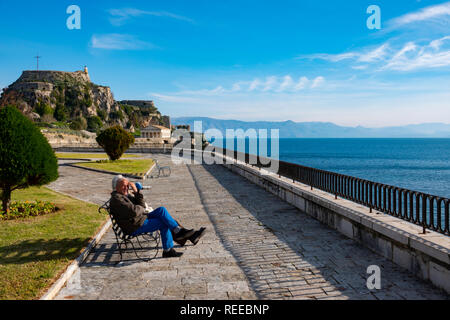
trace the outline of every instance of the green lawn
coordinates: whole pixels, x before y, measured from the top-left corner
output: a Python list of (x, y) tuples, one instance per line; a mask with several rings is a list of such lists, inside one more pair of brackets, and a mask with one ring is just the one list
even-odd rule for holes
[(98, 162), (78, 163), (77, 165), (86, 167), (108, 171), (119, 173), (130, 174), (143, 174), (147, 173), (152, 166), (154, 162), (152, 159), (144, 159), (140, 160), (121, 160), (104, 162), (100, 163)]
[(53, 202), (62, 210), (46, 216), (10, 221), (0, 221), (0, 300), (24, 300), (39, 299), (65, 269), (81, 252), (108, 218), (104, 213), (98, 213), (98, 207), (63, 195), (46, 188), (33, 188), (13, 192), (13, 200), (26, 201), (40, 200)]
[[(71, 159), (69, 158), (76, 159), (108, 159), (108, 157), (106, 153), (56, 153), (57, 158), (62, 159)], [(135, 158), (140, 157), (139, 155), (125, 154), (121, 157), (124, 158)]]

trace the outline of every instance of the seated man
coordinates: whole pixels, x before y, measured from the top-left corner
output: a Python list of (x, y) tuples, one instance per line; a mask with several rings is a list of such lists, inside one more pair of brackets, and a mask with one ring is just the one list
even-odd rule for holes
[[(110, 206), (111, 212), (122, 230), (127, 234), (134, 236), (159, 230), (161, 234), (163, 249), (163, 257), (179, 257), (183, 253), (177, 252), (173, 249), (173, 240), (183, 246), (188, 239), (195, 245), (204, 234), (205, 228), (196, 231), (183, 228), (178, 222), (174, 220), (165, 208), (161, 207), (151, 212), (146, 212), (145, 208), (147, 207), (142, 194), (136, 187), (135, 184), (130, 182), (122, 176), (116, 176), (113, 180), (113, 191), (111, 195)], [(128, 192), (130, 186), (133, 194)]]

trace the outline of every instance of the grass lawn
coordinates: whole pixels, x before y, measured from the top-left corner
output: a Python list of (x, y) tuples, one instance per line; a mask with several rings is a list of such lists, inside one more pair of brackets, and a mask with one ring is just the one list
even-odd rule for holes
[(86, 167), (108, 171), (120, 173), (131, 174), (143, 174), (147, 173), (152, 166), (154, 162), (152, 159), (143, 159), (141, 160), (122, 160), (103, 162), (98, 162), (78, 163), (77, 165)]
[(71, 262), (76, 258), (108, 218), (104, 213), (98, 213), (98, 206), (77, 200), (55, 192), (46, 187), (15, 191), (12, 196), (13, 200), (24, 201), (33, 201), (38, 200), (54, 202), (60, 210), (55, 213), (44, 216), (10, 221), (0, 221), (0, 300), (24, 300), (39, 299)]
[[(69, 158), (76, 159), (108, 159), (108, 157), (106, 153), (56, 153), (57, 158), (60, 159), (71, 159)], [(124, 158), (135, 158), (140, 157), (139, 155), (125, 154), (121, 157)]]

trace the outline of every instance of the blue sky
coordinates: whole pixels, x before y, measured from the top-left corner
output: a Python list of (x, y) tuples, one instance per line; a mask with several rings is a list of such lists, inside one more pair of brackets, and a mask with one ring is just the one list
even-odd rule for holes
[[(36, 69), (35, 55), (41, 55), (40, 69), (74, 71), (87, 65), (93, 82), (111, 87), (117, 99), (153, 99), (162, 113), (174, 116), (205, 116), (224, 119), (259, 120), (327, 121), (351, 126), (361, 125), (375, 127), (428, 122), (450, 122), (450, 1), (412, 0), (380, 1), (282, 1), (192, 1), (109, 1), (56, 0), (36, 2), (0, 2), (0, 87), (5, 87), (18, 78), (23, 70)], [(67, 7), (74, 4), (81, 8), (81, 30), (67, 30)], [(381, 30), (368, 30), (366, 22), (370, 15), (366, 11), (371, 4), (381, 8)]]

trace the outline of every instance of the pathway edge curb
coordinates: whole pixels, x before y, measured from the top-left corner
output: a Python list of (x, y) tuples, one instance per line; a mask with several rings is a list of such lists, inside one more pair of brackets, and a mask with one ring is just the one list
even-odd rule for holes
[(88, 256), (91, 251), (98, 243), (104, 236), (111, 226), (111, 221), (109, 218), (103, 225), (101, 229), (93, 238), (88, 245), (78, 257), (68, 266), (64, 272), (59, 278), (46, 292), (39, 300), (53, 300), (55, 297), (66, 284), (75, 272), (79, 269), (80, 265)]

